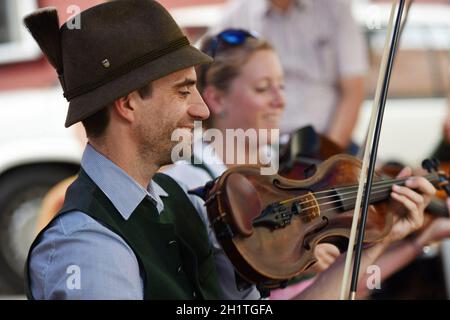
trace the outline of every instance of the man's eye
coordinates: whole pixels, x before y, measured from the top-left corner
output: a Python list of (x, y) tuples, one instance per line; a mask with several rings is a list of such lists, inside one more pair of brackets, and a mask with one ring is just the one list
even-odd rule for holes
[(179, 91), (180, 95), (184, 97), (186, 97), (192, 93), (189, 91)]

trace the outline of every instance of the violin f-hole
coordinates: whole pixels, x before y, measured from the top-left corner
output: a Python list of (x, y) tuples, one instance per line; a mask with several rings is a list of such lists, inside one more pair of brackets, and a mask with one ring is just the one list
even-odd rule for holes
[(322, 230), (328, 226), (329, 222), (328, 218), (326, 216), (322, 216), (322, 223), (314, 229), (306, 234), (304, 238), (303, 245), (304, 248), (309, 251), (310, 249), (311, 251), (311, 246), (310, 244), (312, 240), (311, 238)]

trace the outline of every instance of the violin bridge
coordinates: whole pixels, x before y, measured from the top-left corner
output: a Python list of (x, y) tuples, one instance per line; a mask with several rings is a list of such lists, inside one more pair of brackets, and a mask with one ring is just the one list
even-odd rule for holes
[(319, 217), (320, 217), (320, 207), (315, 196), (314, 197), (313, 193), (309, 192), (304, 197), (303, 195), (302, 200), (303, 201), (294, 203), (295, 208), (297, 212), (301, 212), (301, 216), (302, 218), (305, 222), (309, 222)]

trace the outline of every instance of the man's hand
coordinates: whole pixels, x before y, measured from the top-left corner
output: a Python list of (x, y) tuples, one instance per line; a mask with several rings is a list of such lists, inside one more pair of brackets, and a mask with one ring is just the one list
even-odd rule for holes
[[(394, 185), (392, 189), (391, 195), (393, 202), (395, 216), (394, 217), (394, 224), (387, 240), (391, 242), (404, 238), (405, 236), (421, 227), (423, 223), (423, 213), (425, 208), (429, 203), (431, 199), (431, 196), (435, 194), (436, 190), (425, 178), (414, 176), (405, 181), (405, 186), (400, 186)], [(410, 176), (413, 171), (409, 168), (404, 168), (397, 177), (400, 178), (404, 178)]]

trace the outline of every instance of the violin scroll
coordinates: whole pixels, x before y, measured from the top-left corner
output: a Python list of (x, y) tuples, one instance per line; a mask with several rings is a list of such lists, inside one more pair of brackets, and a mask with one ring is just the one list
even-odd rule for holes
[(447, 196), (450, 196), (450, 192), (449, 179), (448, 174), (447, 174), (439, 168), (440, 164), (439, 160), (437, 159), (425, 159), (422, 163), (422, 167), (426, 170), (431, 174), (433, 173), (437, 175), (439, 181), (437, 185), (436, 185), (438, 189), (444, 190), (446, 192)]

